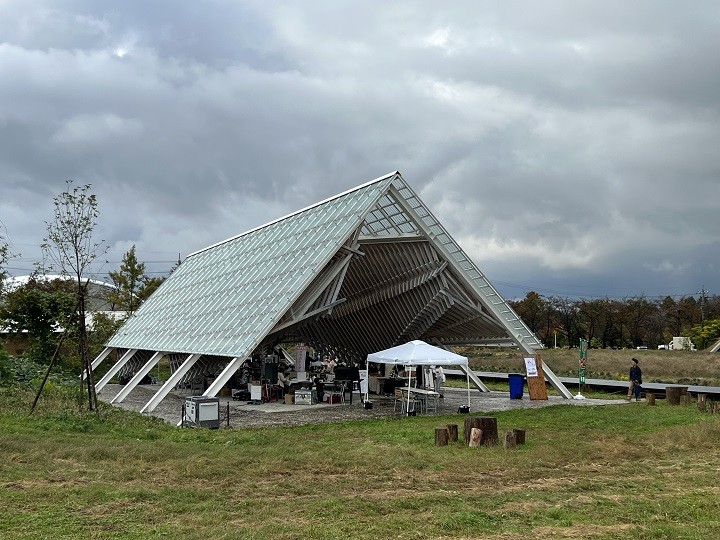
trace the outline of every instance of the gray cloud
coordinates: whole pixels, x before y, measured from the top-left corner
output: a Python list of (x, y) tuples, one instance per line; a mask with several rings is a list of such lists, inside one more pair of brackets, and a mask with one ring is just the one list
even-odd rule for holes
[(26, 258), (14, 264), (20, 269), (31, 261), (52, 211), (52, 199), (70, 178), (92, 183), (103, 211), (98, 231), (112, 248), (108, 259), (117, 260), (133, 243), (145, 260), (170, 260), (398, 168), (486, 273), (508, 296), (522, 296), (528, 288), (573, 295), (692, 294), (702, 286), (717, 294), (718, 184), (718, 71), (720, 8), (713, 2), (695, 2), (681, 8), (670, 2), (455, 2), (438, 7), (433, 1), (391, 4), (376, 2), (125, 2), (112, 6), (88, 0), (62, 3), (7, 1), (0, 4), (0, 218)]

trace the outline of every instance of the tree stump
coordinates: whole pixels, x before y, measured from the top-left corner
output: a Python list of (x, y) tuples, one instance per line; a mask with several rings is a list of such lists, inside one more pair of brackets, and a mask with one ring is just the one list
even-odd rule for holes
[(667, 404), (671, 406), (675, 406), (680, 405), (681, 389), (680, 387), (666, 387), (666, 392)]
[(466, 446), (469, 445), (470, 437), (472, 428), (477, 428), (482, 430), (483, 434), (481, 444), (488, 445), (493, 445), (498, 443), (497, 417), (466, 417), (464, 420), (464, 442)]
[(690, 403), (690, 396), (687, 394), (681, 394), (680, 397), (680, 405), (689, 405)]
[(699, 412), (706, 412), (706, 394), (698, 394), (697, 399), (697, 407)]
[(435, 446), (444, 446), (448, 445), (448, 432), (447, 428), (435, 428)]
[(511, 449), (516, 447), (516, 438), (513, 432), (511, 431), (507, 431), (509, 432), (505, 432), (504, 437), (503, 445), (505, 449)]
[(525, 430), (523, 429), (514, 428), (513, 433), (515, 437), (515, 441), (517, 445), (525, 444)]
[(457, 442), (458, 440), (458, 425), (456, 424), (447, 424), (446, 428), (448, 432), (448, 440), (453, 442)]
[(468, 416), (464, 418), (464, 426), (463, 430), (464, 434), (464, 441), (465, 447), (469, 445), (471, 433), (472, 428), (480, 428), (479, 417)]
[(479, 417), (480, 423), (478, 427), (481, 429), (483, 434), (481, 442), (484, 445), (494, 445), (498, 443), (498, 437), (497, 418), (493, 417)]
[(652, 393), (647, 393), (646, 398), (648, 407), (649, 406), (654, 406), (655, 404), (655, 395)]
[(720, 413), (720, 402), (713, 402), (711, 408), (712, 414), (716, 414)]
[(474, 427), (471, 430), (470, 440), (469, 441), (468, 446), (472, 448), (477, 448), (481, 443), (483, 432), (481, 429)]

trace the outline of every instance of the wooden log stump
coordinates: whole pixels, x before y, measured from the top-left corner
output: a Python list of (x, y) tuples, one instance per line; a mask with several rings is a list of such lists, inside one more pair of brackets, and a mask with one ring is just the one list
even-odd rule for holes
[(466, 417), (464, 420), (464, 439), (465, 445), (469, 444), (471, 432), (472, 428), (482, 429), (483, 437), (480, 444), (487, 445), (493, 445), (498, 443), (497, 417)]
[(706, 400), (707, 396), (706, 394), (698, 394), (697, 399), (697, 407), (699, 412), (706, 412), (707, 398)]
[(516, 444), (521, 445), (521, 444), (525, 444), (525, 430), (523, 429), (514, 428), (513, 433), (515, 437)]
[(690, 396), (687, 394), (681, 394), (680, 397), (680, 405), (689, 405), (690, 403)]
[(655, 404), (655, 395), (652, 393), (647, 393), (646, 398), (648, 407), (649, 406), (654, 406)]
[(675, 406), (680, 405), (681, 389), (680, 387), (666, 387), (666, 392), (667, 404), (671, 406)]
[(493, 417), (479, 417), (480, 421), (479, 427), (482, 431), (483, 435), (481, 443), (484, 445), (494, 445), (498, 443), (498, 437), (497, 418)]
[(469, 441), (468, 446), (472, 448), (476, 448), (480, 446), (483, 433), (481, 429), (474, 427), (471, 430), (470, 440)]
[(720, 413), (720, 402), (713, 402), (711, 408), (712, 414), (716, 414)]
[(457, 442), (458, 440), (458, 425), (456, 424), (447, 424), (446, 428), (448, 432), (448, 440), (452, 442)]
[(447, 428), (435, 428), (435, 446), (444, 446), (448, 445), (448, 432)]
[(472, 428), (480, 428), (480, 424), (479, 417), (468, 416), (464, 418), (464, 428), (463, 426), (464, 442), (465, 446), (469, 445), (471, 433)]
[(509, 431), (504, 433), (503, 447), (506, 449), (511, 449), (516, 447), (516, 438), (513, 432)]

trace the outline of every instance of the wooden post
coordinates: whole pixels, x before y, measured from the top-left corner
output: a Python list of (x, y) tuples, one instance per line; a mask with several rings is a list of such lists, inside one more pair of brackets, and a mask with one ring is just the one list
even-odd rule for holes
[(537, 370), (537, 376), (528, 376), (526, 377), (528, 389), (528, 393), (531, 400), (547, 400), (548, 396), (541, 359), (539, 355), (533, 355), (533, 356)]
[(448, 440), (453, 442), (457, 442), (458, 440), (458, 425), (456, 424), (449, 424), (446, 426), (448, 433)]
[(505, 432), (503, 445), (505, 449), (511, 449), (516, 447), (516, 439), (514, 433), (511, 431), (507, 431), (509, 432)]
[(666, 387), (666, 392), (667, 404), (671, 406), (675, 406), (680, 405), (680, 387), (674, 387), (668, 386), (670, 387)]
[(697, 407), (700, 412), (706, 412), (706, 394), (698, 394), (697, 401)]
[(521, 444), (525, 444), (525, 435), (526, 433), (524, 429), (513, 428), (513, 433), (515, 437), (516, 444), (521, 445)]
[(481, 443), (483, 432), (481, 429), (474, 427), (471, 430), (470, 440), (469, 441), (468, 446), (472, 448), (477, 448)]
[(447, 428), (435, 428), (435, 446), (446, 446), (448, 443), (448, 432)]
[(479, 427), (482, 431), (482, 439), (481, 443), (485, 445), (493, 445), (497, 444), (498, 440), (497, 418), (493, 417), (479, 417)]
[(712, 414), (716, 414), (720, 413), (720, 402), (716, 401), (717, 402), (713, 402), (712, 404), (711, 411), (712, 409)]
[(648, 406), (654, 406), (655, 404), (655, 395), (652, 393), (647, 393), (646, 397)]
[(688, 394), (681, 394), (680, 397), (680, 405), (689, 405), (690, 403), (690, 398)]

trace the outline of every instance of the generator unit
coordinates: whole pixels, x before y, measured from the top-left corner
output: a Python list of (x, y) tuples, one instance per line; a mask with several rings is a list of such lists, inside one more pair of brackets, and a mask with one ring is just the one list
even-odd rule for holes
[(220, 425), (219, 402), (219, 398), (215, 397), (201, 396), (191, 396), (186, 398), (184, 406), (183, 425), (187, 427), (204, 427), (212, 429), (218, 429)]

